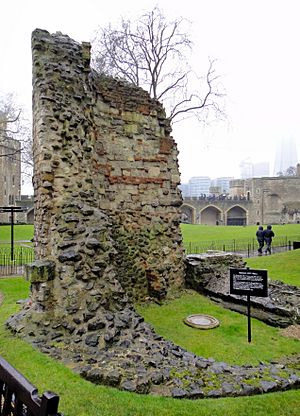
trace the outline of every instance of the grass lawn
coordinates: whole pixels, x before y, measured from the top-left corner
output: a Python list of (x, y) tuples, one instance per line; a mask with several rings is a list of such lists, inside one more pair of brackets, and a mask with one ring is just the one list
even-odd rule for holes
[(268, 277), (274, 280), (280, 280), (291, 285), (300, 286), (300, 249), (299, 249), (286, 252), (278, 253), (274, 255), (249, 258), (245, 259), (248, 267), (255, 269), (268, 269)]
[[(299, 416), (300, 390), (296, 390), (251, 397), (197, 400), (193, 401), (140, 395), (124, 392), (108, 387), (95, 385), (82, 379), (60, 363), (41, 353), (6, 330), (4, 324), (7, 318), (19, 308), (15, 301), (27, 297), (29, 289), (28, 283), (21, 278), (0, 279), (0, 292), (4, 294), (4, 301), (0, 308), (0, 354), (37, 386), (40, 393), (46, 390), (55, 391), (60, 397), (60, 410), (66, 416), (151, 416), (175, 416), (212, 415), (275, 416), (282, 415)], [(238, 362), (265, 360), (293, 352), (300, 348), (300, 341), (281, 337), (278, 330), (269, 327), (253, 319), (253, 342), (250, 346), (246, 341), (246, 318), (230, 311), (224, 311), (203, 297), (192, 292), (163, 306), (154, 305), (140, 309), (147, 319), (153, 323), (161, 334), (175, 341), (178, 337), (178, 343), (206, 356), (212, 356), (223, 361)], [(201, 310), (215, 315), (221, 322), (220, 328), (211, 331), (198, 331), (182, 324), (182, 317)], [(157, 319), (159, 313), (162, 319)]]
[[(82, 379), (62, 364), (41, 353), (5, 329), (5, 320), (18, 309), (17, 300), (28, 296), (30, 286), (21, 278), (0, 279), (0, 291), (5, 297), (0, 309), (0, 354), (37, 386), (40, 393), (47, 390), (55, 391), (60, 397), (59, 409), (66, 416), (183, 416), (254, 416), (299, 416), (300, 390), (296, 390), (249, 397), (219, 399), (183, 400), (134, 394), (120, 391), (109, 387), (95, 385)], [(279, 330), (252, 319), (252, 344), (247, 343), (247, 322), (245, 316), (223, 309), (206, 298), (192, 291), (185, 291), (182, 296), (161, 306), (157, 305), (139, 306), (138, 310), (155, 328), (161, 335), (194, 352), (199, 355), (230, 363), (243, 364), (276, 359), (300, 351), (300, 341), (282, 336)], [(300, 249), (270, 256), (247, 259), (248, 267), (267, 269), (271, 278), (283, 280), (290, 284), (299, 285), (300, 267)], [(214, 227), (182, 224), (184, 241), (198, 241), (197, 237), (204, 240), (254, 237), (257, 227)], [(183, 322), (183, 318), (192, 313), (208, 313), (220, 320), (220, 327), (210, 331), (202, 331), (186, 326)], [(275, 235), (295, 235), (300, 232), (300, 225), (274, 226)], [(19, 226), (15, 227), (15, 239), (26, 240), (32, 238), (33, 226)], [(0, 240), (10, 241), (10, 226), (0, 226)]]
[[(205, 297), (191, 291), (178, 298), (160, 306), (156, 304), (137, 308), (147, 322), (150, 322), (158, 333), (200, 356), (211, 357), (217, 360), (239, 365), (247, 363), (256, 365), (261, 361), (268, 361), (279, 358), (284, 355), (290, 355), (300, 351), (300, 341), (281, 336), (279, 329), (267, 325), (255, 319), (252, 319), (252, 341), (250, 345), (247, 341), (247, 317), (238, 313), (224, 309)], [(219, 320), (220, 326), (213, 330), (202, 331), (188, 326), (183, 323), (183, 319), (189, 315), (199, 313), (208, 314), (213, 316)]]
[[(33, 238), (33, 232), (34, 230), (33, 225), (15, 225), (14, 228), (14, 238), (15, 242), (22, 240), (29, 240)], [(11, 226), (9, 225), (0, 225), (0, 242), (10, 242), (11, 236)]]
[[(221, 240), (242, 239), (246, 238), (250, 239), (255, 238), (255, 234), (257, 229), (257, 225), (245, 226), (247, 227), (239, 226), (212, 226), (195, 224), (181, 224), (181, 229), (184, 242), (212, 241)], [(287, 224), (285, 225), (274, 225), (273, 228), (275, 235), (279, 237), (292, 236), (298, 236), (300, 240), (300, 224)], [(15, 240), (30, 240), (33, 236), (33, 232), (34, 230), (33, 225), (16, 225), (14, 228), (14, 232)], [(10, 234), (11, 230), (9, 225), (0, 225), (0, 241), (10, 241)]]
[[(255, 239), (255, 234), (258, 228), (256, 225), (244, 226), (212, 226), (196, 224), (181, 224), (181, 229), (183, 237), (183, 241), (186, 243), (191, 242), (208, 241), (242, 239)], [(283, 225), (274, 225), (273, 230), (275, 234), (275, 237), (296, 236), (300, 237), (300, 224), (287, 224)]]

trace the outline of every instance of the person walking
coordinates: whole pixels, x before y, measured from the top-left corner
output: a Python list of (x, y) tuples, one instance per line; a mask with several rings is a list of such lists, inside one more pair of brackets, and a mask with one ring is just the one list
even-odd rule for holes
[(258, 230), (256, 232), (256, 237), (259, 245), (258, 250), (258, 255), (260, 256), (262, 255), (262, 251), (264, 246), (264, 231), (262, 226), (259, 226)]
[(266, 230), (263, 231), (264, 241), (266, 244), (265, 254), (267, 255), (268, 253), (271, 254), (271, 248), (272, 240), (275, 235), (272, 229), (272, 226), (270, 225), (268, 225)]

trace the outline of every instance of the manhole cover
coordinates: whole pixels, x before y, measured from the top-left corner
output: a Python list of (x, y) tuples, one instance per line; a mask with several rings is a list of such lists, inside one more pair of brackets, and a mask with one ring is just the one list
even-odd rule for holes
[(201, 329), (211, 329), (216, 327), (219, 326), (219, 321), (215, 318), (213, 316), (202, 314), (196, 314), (188, 316), (184, 320), (184, 322), (189, 326)]

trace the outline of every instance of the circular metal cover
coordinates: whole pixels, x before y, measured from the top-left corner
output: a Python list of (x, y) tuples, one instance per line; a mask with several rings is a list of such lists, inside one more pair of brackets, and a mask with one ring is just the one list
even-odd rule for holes
[(202, 314), (195, 314), (189, 316), (184, 319), (184, 323), (185, 323), (190, 326), (193, 327), (201, 329), (211, 329), (219, 326), (219, 321), (215, 318), (213, 316)]

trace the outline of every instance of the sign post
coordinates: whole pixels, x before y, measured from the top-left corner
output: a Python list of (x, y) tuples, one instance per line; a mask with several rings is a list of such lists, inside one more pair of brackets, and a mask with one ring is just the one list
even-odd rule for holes
[(11, 261), (15, 260), (14, 259), (14, 213), (17, 212), (23, 212), (27, 210), (27, 208), (16, 206), (8, 206), (6, 207), (0, 207), (0, 213), (8, 212), (10, 213), (11, 233)]
[(250, 295), (247, 295), (247, 315), (248, 331), (248, 343), (251, 343), (251, 304)]
[(230, 294), (241, 295), (241, 296), (246, 295), (247, 297), (247, 306), (248, 328), (248, 342), (251, 343), (251, 296), (262, 297), (268, 297), (268, 283), (267, 270), (258, 270), (246, 268), (247, 269), (230, 269)]

